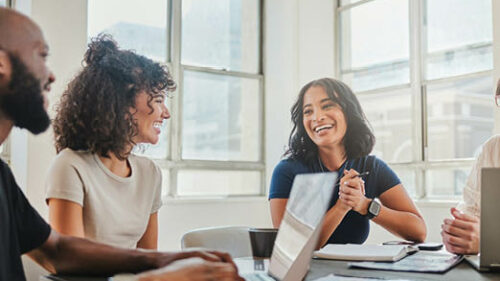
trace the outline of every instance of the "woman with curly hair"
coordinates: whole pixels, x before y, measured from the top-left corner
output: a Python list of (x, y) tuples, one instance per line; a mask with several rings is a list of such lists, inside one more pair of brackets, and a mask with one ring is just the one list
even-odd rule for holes
[(139, 143), (147, 143), (154, 144), (158, 142), (163, 122), (171, 116), (164, 102), (167, 92), (175, 90), (175, 84), (166, 67), (134, 52), (119, 49), (111, 37), (103, 35), (96, 38), (91, 42), (84, 56), (84, 67), (68, 86), (62, 97), (57, 109), (57, 114), (53, 123), (56, 149), (58, 154), (50, 168), (46, 184), (46, 198), (49, 208), (49, 221), (53, 228), (61, 233), (86, 238), (121, 247), (156, 249), (158, 232), (157, 213), (161, 205), (161, 171), (153, 161), (147, 158), (131, 154), (132, 148)]
[(289, 148), (283, 160), (275, 167), (272, 177), (269, 197), (273, 224), (276, 228), (280, 225), (295, 175), (306, 173), (313, 173), (334, 171), (338, 173), (340, 179), (336, 185), (332, 187), (333, 196), (329, 209), (326, 213), (320, 235), (319, 247), (329, 243), (363, 243), (368, 236), (370, 219), (394, 234), (408, 240), (420, 242), (424, 241), (426, 234), (425, 222), (395, 173), (381, 160), (369, 154), (374, 146), (375, 138), (357, 99), (348, 86), (340, 81), (328, 77), (307, 83), (300, 91), (298, 98), (291, 111), (294, 125), (289, 140)]

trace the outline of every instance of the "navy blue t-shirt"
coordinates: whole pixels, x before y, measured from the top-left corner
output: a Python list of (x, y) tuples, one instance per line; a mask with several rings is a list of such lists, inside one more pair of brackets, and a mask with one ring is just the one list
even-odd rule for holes
[[(396, 174), (389, 168), (387, 164), (375, 156), (370, 155), (361, 158), (346, 160), (342, 165), (337, 172), (339, 176), (337, 182), (339, 181), (343, 174), (344, 170), (353, 169), (360, 173), (368, 171), (371, 173), (364, 177), (366, 197), (371, 198), (379, 197), (385, 191), (401, 183)], [(309, 166), (299, 161), (290, 159), (283, 159), (275, 168), (272, 176), (270, 190), (269, 199), (280, 198), (289, 198), (292, 185), (295, 175), (300, 174), (326, 172), (326, 168), (318, 159), (318, 163)], [(369, 232), (369, 219), (355, 211), (350, 210), (346, 215), (327, 242), (340, 244), (351, 243), (360, 244), (364, 242), (368, 236)], [(338, 185), (332, 188), (333, 196), (329, 208), (333, 207), (338, 198)]]

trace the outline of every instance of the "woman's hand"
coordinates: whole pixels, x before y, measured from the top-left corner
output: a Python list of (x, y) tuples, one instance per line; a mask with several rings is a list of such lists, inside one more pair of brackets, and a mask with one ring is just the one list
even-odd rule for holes
[(367, 209), (371, 199), (365, 198), (365, 188), (363, 179), (356, 176), (360, 174), (354, 169), (344, 170), (344, 176), (341, 178), (339, 188), (339, 201), (353, 210), (363, 215), (367, 214)]
[(345, 202), (346, 201), (341, 200), (341, 191), (340, 193), (341, 187), (343, 182), (347, 181), (351, 178), (345, 174), (347, 174), (347, 171), (344, 171), (344, 176), (340, 179), (339, 184), (339, 198), (334, 205), (342, 211), (346, 213), (352, 209), (352, 207)]

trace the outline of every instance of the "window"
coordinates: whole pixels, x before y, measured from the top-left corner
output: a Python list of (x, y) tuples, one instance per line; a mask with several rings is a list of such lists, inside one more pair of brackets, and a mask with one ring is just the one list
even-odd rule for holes
[(377, 142), (373, 152), (391, 165), (401, 178), (409, 193), (418, 198), (447, 198), (460, 196), (471, 167), (472, 162), (481, 146), (492, 134), (494, 125), (492, 34), (492, 19), (491, 0), (443, 0), (439, 1), (419, 0), (373, 0), (369, 1), (339, 0), (337, 10), (337, 48), (340, 59), (337, 76), (350, 85), (358, 97), (377, 137)]
[(162, 168), (165, 192), (172, 196), (231, 196), (260, 195), (264, 193), (263, 117), (263, 80), (261, 60), (261, 2), (253, 0), (184, 0), (180, 1), (152, 0), (146, 5), (140, 0), (88, 0), (88, 34), (90, 38), (102, 32), (112, 34), (122, 48), (134, 49), (139, 53), (168, 65), (178, 86), (173, 98), (166, 101), (172, 116), (161, 135), (159, 144), (145, 148), (143, 153), (156, 160)]
[(9, 6), (8, 4), (8, 0), (0, 0), (0, 6), (4, 7)]

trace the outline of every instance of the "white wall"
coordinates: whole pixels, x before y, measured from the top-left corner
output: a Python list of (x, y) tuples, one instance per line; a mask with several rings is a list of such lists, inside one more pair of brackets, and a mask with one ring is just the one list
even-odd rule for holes
[[(266, 96), (265, 103), (266, 127), (266, 171), (268, 184), (273, 167), (279, 160), (284, 150), (291, 127), (289, 110), (301, 86), (310, 80), (334, 74), (334, 0), (267, 0), (265, 4), (265, 32), (264, 49), (265, 63), (264, 67)], [(180, 248), (180, 238), (183, 233), (194, 228), (217, 225), (244, 225), (266, 227), (271, 226), (267, 198), (242, 198), (226, 200), (167, 200), (166, 204), (160, 211), (160, 250), (174, 250)], [(67, 83), (78, 69), (86, 46), (86, 0), (32, 0), (32, 16), (41, 25), (51, 49), (49, 62), (57, 78), (50, 97), (52, 105), (57, 100)], [(43, 183), (47, 169), (55, 154), (50, 132), (36, 137), (29, 135), (25, 144), (20, 143), (11, 154), (27, 152), (24, 167), (19, 167), (18, 171), (25, 173), (28, 198), (42, 214), (46, 216), (46, 209), (43, 197)], [(439, 241), (440, 224), (443, 218), (448, 215), (448, 208), (456, 203), (440, 203), (436, 204), (422, 202), (418, 204), (423, 213), (429, 229), (428, 240)], [(495, 69), (495, 76), (500, 78), (500, 17), (494, 17), (495, 23)], [(393, 239), (386, 231), (374, 227), (369, 240), (375, 242)], [(500, 3), (493, 1), (496, 14), (500, 16)]]

